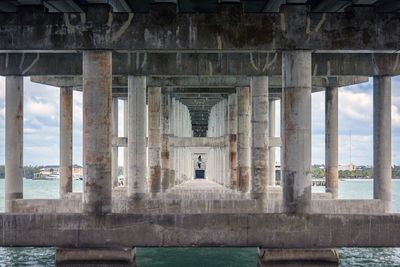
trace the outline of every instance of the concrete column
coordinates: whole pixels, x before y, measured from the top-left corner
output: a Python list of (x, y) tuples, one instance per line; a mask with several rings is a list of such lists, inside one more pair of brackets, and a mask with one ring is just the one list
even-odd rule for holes
[(72, 88), (68, 87), (61, 87), (60, 90), (60, 172), (59, 191), (60, 197), (64, 197), (68, 193), (72, 192), (72, 167), (73, 161), (72, 157), (73, 135), (73, 92)]
[(143, 198), (147, 191), (147, 179), (146, 144), (146, 76), (129, 76), (128, 79), (128, 137), (128, 197), (135, 198)]
[[(117, 187), (118, 185), (118, 146), (113, 145), (112, 148), (112, 175), (111, 173), (113, 187)], [(116, 97), (112, 99), (112, 139), (114, 139), (118, 138), (118, 97), (117, 99)]]
[(391, 207), (391, 187), (392, 183), (391, 162), (391, 76), (374, 76), (373, 105), (373, 146), (374, 150), (373, 155), (374, 163), (373, 167), (374, 187), (374, 199), (380, 199), (384, 201), (385, 205), (385, 211), (390, 213)]
[(112, 51), (83, 51), (83, 131), (85, 171), (84, 175), (83, 194), (83, 213), (103, 214), (111, 212), (111, 130), (111, 106), (112, 84)]
[[(123, 113), (124, 113), (123, 128), (123, 133), (124, 137), (128, 138), (129, 127), (128, 123), (129, 119), (128, 120), (129, 114), (128, 116), (129, 111), (128, 104), (128, 100), (124, 100)], [(124, 156), (123, 154), (123, 158), (124, 172), (123, 170), (125, 182), (125, 184), (123, 185), (128, 186), (129, 182), (128, 179), (129, 175), (128, 156), (128, 147), (124, 147), (123, 150)]]
[(160, 159), (161, 153), (161, 127), (160, 122), (161, 100), (161, 87), (148, 87), (148, 95), (149, 125), (149, 171), (150, 191), (153, 195), (159, 193), (161, 189), (161, 163)]
[(169, 157), (169, 161), (170, 167), (169, 165), (170, 170), (169, 175), (169, 187), (171, 187), (175, 185), (175, 167), (174, 163), (175, 157), (174, 158), (175, 151), (173, 142), (171, 140), (173, 139), (174, 135), (174, 126), (175, 122), (174, 113), (174, 98), (170, 97), (169, 98), (170, 103), (169, 108)]
[[(276, 185), (276, 181), (275, 156), (275, 151), (276, 151), (275, 147), (269, 146), (269, 161), (268, 170), (267, 185), (270, 186), (274, 186)], [(275, 137), (275, 128), (276, 122), (275, 124), (276, 118), (275, 105), (276, 101), (270, 98), (269, 103), (269, 137)]]
[(267, 180), (268, 170), (268, 159), (269, 129), (268, 120), (269, 116), (268, 113), (269, 109), (268, 104), (269, 104), (268, 87), (268, 76), (258, 76), (256, 77), (252, 77), (251, 82), (251, 103), (252, 107), (251, 114), (251, 132), (252, 136), (251, 140), (251, 186), (252, 184), (251, 193), (252, 197), (258, 199), (262, 199), (266, 197)]
[(299, 51), (283, 51), (282, 55), (283, 91), (283, 132), (283, 145), (282, 150), (284, 166), (282, 179), (283, 183), (283, 195), (284, 211), (288, 213), (310, 213), (311, 199), (311, 51), (297, 50)]
[(238, 116), (238, 139), (237, 143), (238, 163), (238, 190), (243, 193), (247, 193), (249, 191), (250, 177), (250, 130), (251, 132), (250, 123), (250, 92), (249, 87), (238, 87), (237, 90)]
[(169, 188), (170, 176), (169, 178), (170, 172), (170, 143), (169, 138), (170, 116), (170, 98), (168, 93), (162, 94), (161, 111), (162, 109), (161, 116), (161, 129), (162, 133), (161, 138), (161, 186), (163, 193)]
[(326, 188), (326, 192), (330, 192), (337, 199), (338, 191), (339, 176), (338, 169), (338, 87), (327, 87), (325, 93), (325, 166)]
[(228, 102), (229, 116), (229, 164), (230, 172), (229, 183), (231, 189), (237, 189), (238, 182), (237, 173), (237, 99), (236, 94), (231, 94), (228, 98), (229, 104)]
[(6, 79), (6, 88), (5, 133), (5, 212), (12, 212), (12, 208), (10, 200), (23, 198), (23, 77), (9, 76)]

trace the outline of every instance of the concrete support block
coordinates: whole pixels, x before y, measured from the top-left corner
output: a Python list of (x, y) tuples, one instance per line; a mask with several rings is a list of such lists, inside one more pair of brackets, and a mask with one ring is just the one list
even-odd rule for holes
[(149, 172), (150, 192), (154, 195), (161, 191), (161, 126), (160, 122), (161, 100), (161, 87), (148, 87), (148, 108), (149, 126), (148, 124), (149, 132)]
[(273, 146), (271, 146), (271, 139), (275, 138), (276, 121), (276, 117), (275, 106), (276, 101), (270, 98), (269, 103), (269, 160), (269, 164), (267, 181), (267, 185), (270, 186), (274, 187), (276, 183), (275, 154), (276, 148)]
[(128, 79), (128, 137), (128, 197), (141, 198), (147, 193), (147, 179), (146, 140), (146, 76), (129, 76)]
[[(118, 138), (118, 98), (113, 98), (112, 101), (112, 136), (113, 140)], [(117, 187), (118, 185), (118, 146), (113, 146), (112, 149), (112, 181), (113, 187)]]
[(83, 209), (84, 213), (104, 214), (111, 212), (111, 140), (111, 121), (112, 67), (112, 51), (83, 51), (83, 145), (84, 163), (85, 167), (84, 172), (83, 195)]
[(339, 254), (337, 250), (328, 248), (326, 249), (265, 249), (259, 248), (258, 255), (258, 267), (274, 266), (275, 267), (280, 266), (284, 267), (295, 266), (332, 266), (339, 266)]
[(374, 187), (374, 199), (380, 199), (385, 202), (386, 212), (390, 212), (391, 208), (392, 177), (391, 166), (391, 76), (374, 76), (373, 105), (373, 157), (374, 163), (373, 167)]
[(73, 151), (72, 152), (73, 140), (73, 91), (71, 87), (61, 87), (60, 90), (60, 167), (59, 174), (60, 172), (59, 191), (60, 197), (64, 197), (68, 193), (72, 192), (72, 169), (73, 161), (72, 157)]
[(250, 126), (250, 92), (249, 87), (238, 87), (237, 90), (238, 119), (238, 135), (237, 143), (238, 163), (238, 190), (243, 193), (247, 193), (249, 191), (250, 179), (250, 133), (251, 129)]
[(57, 248), (56, 253), (55, 259), (57, 267), (98, 267), (96, 266), (105, 267), (113, 266), (124, 267), (135, 267), (136, 250), (131, 248)]
[(338, 195), (339, 176), (338, 169), (338, 102), (338, 87), (327, 87), (325, 93), (325, 165), (326, 187), (326, 192), (332, 193), (335, 199)]
[(9, 76), (6, 79), (6, 96), (5, 127), (5, 203), (5, 212), (11, 212), (11, 206), (9, 202), (14, 199), (23, 199), (23, 77)]
[(282, 53), (283, 89), (283, 140), (281, 155), (282, 153), (283, 171), (283, 188), (284, 210), (289, 213), (309, 213), (311, 204), (311, 51), (298, 50), (294, 51), (285, 51)]
[(252, 77), (251, 82), (251, 104), (252, 108), (251, 113), (251, 135), (252, 133), (251, 142), (251, 197), (257, 199), (264, 199), (266, 196), (267, 183), (268, 167), (268, 146), (269, 128), (268, 121), (269, 117), (268, 112), (269, 112), (268, 81), (268, 76), (259, 76), (257, 77)]

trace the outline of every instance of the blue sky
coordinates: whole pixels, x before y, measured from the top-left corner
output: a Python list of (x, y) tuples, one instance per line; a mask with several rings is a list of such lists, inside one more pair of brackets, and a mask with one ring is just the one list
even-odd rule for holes
[[(24, 165), (36, 165), (59, 164), (59, 88), (41, 85), (30, 82), (29, 78), (24, 78)], [(372, 165), (372, 79), (367, 83), (340, 88), (339, 93), (339, 164), (346, 164), (350, 163), (350, 151), (349, 132), (352, 132), (351, 159), (352, 163), (359, 165)], [(324, 162), (324, 92), (312, 94), (312, 156), (313, 164), (320, 164)], [(392, 78), (392, 154), (393, 164), (400, 165), (400, 76)], [(82, 94), (74, 91), (74, 140), (73, 153), (74, 163), (82, 164)], [(0, 77), (0, 164), (4, 164), (4, 128), (5, 102), (4, 77)], [(120, 120), (120, 127), (122, 124), (122, 114)], [(120, 113), (122, 113), (122, 105), (120, 105)], [(122, 127), (119, 130), (122, 134)]]

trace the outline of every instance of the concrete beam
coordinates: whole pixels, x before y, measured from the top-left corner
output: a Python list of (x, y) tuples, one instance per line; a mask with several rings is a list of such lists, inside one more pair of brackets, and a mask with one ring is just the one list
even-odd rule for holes
[(165, 247), (169, 246), (184, 247), (228, 246), (239, 247), (292, 248), (368, 247), (400, 247), (400, 214), (380, 215), (336, 215), (316, 214), (299, 216), (282, 214), (250, 214), (246, 213), (218, 214), (160, 214), (156, 215), (134, 214), (111, 214), (103, 216), (86, 216), (82, 214), (4, 214), (0, 216), (0, 246), (41, 246), (64, 247)]
[(175, 147), (223, 147), (228, 145), (228, 139), (225, 137), (171, 137), (171, 141), (170, 141), (173, 145)]
[[(188, 77), (182, 76), (177, 76), (173, 77), (147, 77), (147, 86), (154, 87), (161, 87), (166, 88), (171, 87), (175, 88), (172, 92), (177, 93), (180, 89), (185, 88), (181, 93), (186, 93), (187, 88), (196, 89), (193, 93), (199, 92), (205, 89), (214, 89), (209, 92), (214, 94), (217, 88), (226, 93), (227, 90), (237, 86), (250, 86), (250, 78), (245, 76), (192, 76)], [(320, 91), (327, 87), (339, 87), (361, 83), (368, 82), (368, 77), (364, 76), (319, 77), (315, 76), (312, 79), (313, 91)], [(75, 90), (81, 90), (82, 84), (82, 76), (31, 76), (31, 81), (37, 83), (58, 87), (74, 87)], [(119, 76), (113, 76), (113, 88), (126, 88), (128, 83), (127, 77)], [(269, 83), (268, 88), (282, 88), (282, 81), (281, 76), (271, 76), (269, 79)]]
[(293, 49), (324, 50), (362, 51), (384, 50), (395, 51), (400, 50), (400, 28), (395, 26), (400, 24), (400, 15), (396, 13), (377, 13), (374, 8), (362, 7), (355, 7), (342, 13), (312, 13), (308, 5), (287, 5), (281, 7), (280, 13), (263, 13), (247, 14), (238, 9), (220, 8), (214, 13), (185, 13), (165, 12), (161, 15), (158, 9), (153, 9), (149, 14), (135, 13), (112, 13), (110, 5), (89, 6), (86, 13), (46, 13), (38, 11), (30, 12), (0, 13), (0, 37), (0, 50), (53, 50), (58, 51), (73, 50), (99, 50), (148, 51), (160, 50), (167, 51), (231, 51), (235, 50), (264, 51)]
[[(225, 75), (240, 76), (278, 76), (282, 75), (281, 64), (281, 53), (277, 52), (264, 53), (260, 52), (241, 52), (237, 51), (233, 53), (153, 53), (144, 52), (128, 53), (113, 52), (113, 75), (119, 75), (123, 76), (134, 75), (157, 76), (221, 76)], [(317, 76), (349, 76), (400, 75), (399, 53), (314, 53), (312, 57), (312, 75)], [(39, 75), (58, 75), (71, 76), (82, 75), (82, 55), (78, 53), (0, 53), (0, 75), (22, 75), (26, 76)]]

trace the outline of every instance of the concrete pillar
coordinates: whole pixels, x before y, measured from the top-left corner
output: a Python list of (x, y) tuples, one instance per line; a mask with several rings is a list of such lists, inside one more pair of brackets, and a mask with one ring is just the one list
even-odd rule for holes
[(159, 193), (161, 189), (161, 163), (160, 159), (161, 153), (161, 127), (160, 122), (161, 100), (161, 87), (148, 87), (148, 95), (149, 129), (149, 139), (148, 137), (149, 145), (149, 171), (150, 191), (153, 195)]
[(169, 165), (170, 163), (169, 169), (170, 167), (169, 176), (169, 187), (171, 187), (175, 185), (175, 167), (174, 163), (175, 157), (174, 158), (175, 150), (174, 145), (172, 141), (174, 136), (174, 126), (175, 122), (174, 113), (174, 103), (175, 99), (169, 96), (169, 103), (170, 101), (169, 110), (169, 143)]
[(68, 87), (61, 87), (60, 90), (60, 167), (59, 174), (60, 172), (59, 191), (60, 197), (64, 197), (68, 193), (72, 192), (72, 169), (73, 161), (72, 157), (73, 151), (72, 152), (73, 140), (73, 92), (72, 88)]
[(252, 107), (251, 114), (251, 132), (252, 136), (251, 141), (251, 186), (252, 184), (251, 193), (252, 197), (258, 199), (262, 199), (266, 197), (267, 180), (268, 170), (268, 152), (269, 136), (268, 113), (269, 109), (268, 104), (269, 104), (268, 87), (268, 76), (258, 76), (256, 77), (252, 77), (251, 82), (251, 103)]
[(238, 182), (237, 177), (237, 99), (236, 94), (232, 94), (228, 96), (229, 122), (229, 164), (230, 172), (229, 183), (231, 189), (237, 189)]
[(55, 257), (56, 267), (67, 266), (81, 267), (88, 266), (117, 266), (134, 267), (135, 265), (136, 252), (135, 248), (68, 248), (57, 248)]
[(169, 176), (170, 174), (170, 140), (169, 136), (170, 118), (170, 98), (168, 93), (162, 94), (161, 110), (161, 132), (162, 130), (161, 139), (161, 188), (164, 193), (169, 187), (171, 185), (169, 184), (170, 180)]
[(336, 199), (338, 195), (339, 172), (338, 174), (338, 87), (327, 87), (325, 93), (325, 166), (326, 188), (326, 192), (330, 192)]
[(143, 198), (147, 191), (147, 179), (146, 144), (146, 76), (129, 76), (128, 79), (128, 137), (128, 197), (135, 198)]
[[(276, 151), (275, 147), (269, 146), (269, 158), (267, 184), (269, 186), (274, 186), (276, 185), (276, 181), (275, 156), (275, 151)], [(269, 103), (269, 137), (275, 137), (275, 128), (276, 122), (275, 124), (276, 118), (275, 105), (276, 101), (270, 98)]]
[[(128, 120), (129, 114), (128, 116), (129, 111), (128, 104), (128, 100), (124, 100), (123, 113), (124, 113), (123, 128), (123, 136), (127, 138), (128, 137), (129, 127), (128, 123), (129, 119)], [(129, 175), (128, 156), (128, 147), (124, 147), (123, 150), (123, 158), (124, 172), (123, 170), (124, 176), (124, 180), (125, 186), (128, 186), (129, 182), (128, 179)]]
[(250, 177), (250, 130), (251, 132), (250, 123), (250, 92), (249, 87), (238, 87), (237, 90), (238, 119), (238, 130), (237, 128), (238, 136), (237, 144), (238, 162), (238, 190), (243, 193), (247, 193), (249, 191)]
[(282, 55), (283, 91), (283, 132), (283, 145), (282, 150), (284, 166), (283, 173), (283, 195), (284, 211), (288, 213), (306, 213), (310, 212), (311, 200), (311, 51), (298, 50), (296, 51), (283, 51)]
[(111, 212), (111, 143), (111, 106), (112, 84), (112, 51), (83, 51), (83, 131), (85, 171), (84, 175), (83, 192), (83, 213), (103, 214)]
[(5, 133), (5, 212), (11, 212), (12, 210), (10, 200), (23, 198), (23, 120), (23, 77), (9, 76), (6, 79), (6, 88)]
[(373, 155), (374, 163), (373, 167), (374, 187), (374, 199), (380, 199), (384, 201), (385, 205), (385, 211), (390, 213), (391, 207), (391, 187), (392, 183), (391, 160), (391, 76), (374, 76), (373, 83), (374, 81), (373, 100), (373, 148), (374, 150)]
[[(112, 99), (112, 139), (114, 139), (118, 138), (118, 97), (117, 99), (116, 97)], [(112, 146), (112, 179), (113, 187), (117, 187), (118, 185), (118, 146)]]

